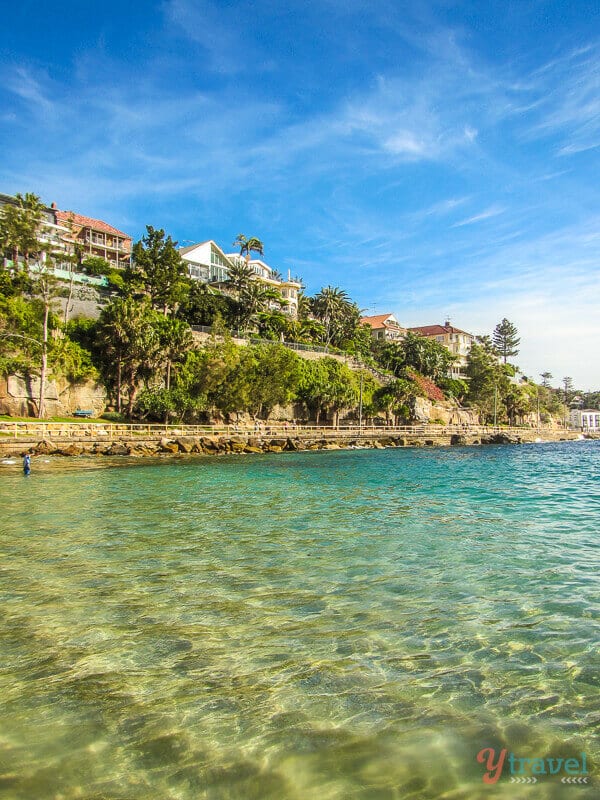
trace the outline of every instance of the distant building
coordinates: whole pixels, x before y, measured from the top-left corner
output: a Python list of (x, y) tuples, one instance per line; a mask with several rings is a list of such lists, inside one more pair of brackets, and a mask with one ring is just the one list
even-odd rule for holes
[[(40, 244), (43, 248), (40, 261), (45, 262), (47, 249), (60, 260), (60, 253), (73, 253), (75, 245), (80, 245), (82, 257), (99, 256), (115, 267), (123, 267), (130, 262), (132, 240), (128, 235), (106, 223), (71, 211), (60, 211), (55, 202), (49, 207), (45, 207), (38, 237)], [(0, 194), (0, 207), (7, 204), (17, 205), (16, 197)]]
[(54, 202), (51, 207), (56, 217), (56, 221), (63, 231), (62, 239), (66, 246), (80, 246), (83, 259), (87, 257), (100, 257), (116, 268), (127, 266), (131, 260), (132, 240), (128, 235), (105, 222), (70, 211), (60, 211)]
[(360, 323), (371, 328), (371, 335), (374, 340), (385, 341), (400, 341), (406, 334), (406, 329), (402, 327), (393, 314), (383, 314), (379, 315), (362, 317)]
[(451, 325), (447, 320), (444, 325), (433, 325), (409, 328), (410, 332), (429, 338), (434, 339), (446, 347), (449, 351), (456, 359), (450, 370), (450, 377), (455, 378), (464, 378), (467, 361), (467, 356), (475, 339), (474, 335), (464, 331)]
[(572, 409), (570, 412), (570, 421), (571, 427), (587, 431), (600, 432), (600, 410), (588, 409)]
[(298, 296), (303, 284), (289, 275), (286, 281), (278, 273), (262, 260), (256, 259), (251, 259), (247, 262), (245, 258), (236, 253), (227, 255), (212, 239), (177, 250), (187, 264), (189, 276), (194, 279), (207, 283), (225, 284), (229, 276), (229, 270), (235, 265), (241, 263), (247, 264), (254, 273), (257, 280), (277, 290), (288, 304), (282, 309), (291, 316), (296, 319), (298, 311)]

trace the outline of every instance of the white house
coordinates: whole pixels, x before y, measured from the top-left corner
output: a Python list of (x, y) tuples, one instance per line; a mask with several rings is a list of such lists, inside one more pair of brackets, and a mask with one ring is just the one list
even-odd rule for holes
[(571, 427), (587, 431), (600, 432), (600, 410), (588, 409), (572, 409), (570, 413), (570, 421)]
[(261, 259), (250, 259), (247, 263), (245, 258), (236, 253), (226, 254), (212, 239), (204, 242), (179, 249), (179, 253), (188, 266), (188, 271), (191, 278), (208, 283), (225, 283), (229, 275), (229, 271), (235, 264), (246, 263), (254, 273), (257, 280), (277, 290), (288, 304), (282, 309), (291, 316), (296, 318), (298, 309), (298, 295), (303, 285), (297, 280), (292, 279), (289, 271), (287, 280), (281, 278), (279, 274)]

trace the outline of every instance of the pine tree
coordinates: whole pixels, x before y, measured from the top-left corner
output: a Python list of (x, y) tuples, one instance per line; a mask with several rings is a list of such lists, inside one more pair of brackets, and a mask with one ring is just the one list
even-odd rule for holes
[(508, 356), (517, 356), (519, 349), (520, 339), (517, 334), (517, 330), (516, 326), (505, 318), (495, 327), (492, 339), (494, 346), (503, 359), (506, 364)]

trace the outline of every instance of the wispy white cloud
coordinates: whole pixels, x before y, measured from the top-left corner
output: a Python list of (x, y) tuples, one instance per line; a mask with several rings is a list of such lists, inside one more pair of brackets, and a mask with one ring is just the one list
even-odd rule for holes
[(506, 209), (498, 206), (491, 206), (483, 211), (453, 224), (452, 227), (461, 227), (480, 222), (499, 215), (505, 212)]
[(525, 130), (528, 138), (557, 137), (556, 154), (568, 155), (594, 149), (600, 146), (600, 44), (589, 44), (550, 62), (532, 75), (532, 90), (538, 97), (534, 117)]

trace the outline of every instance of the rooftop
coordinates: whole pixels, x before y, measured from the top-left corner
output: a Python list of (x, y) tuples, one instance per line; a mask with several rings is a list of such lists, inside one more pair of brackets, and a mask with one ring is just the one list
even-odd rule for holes
[(373, 329), (378, 329), (384, 327), (386, 322), (391, 319), (393, 324), (400, 326), (398, 322), (395, 317), (390, 313), (372, 316), (362, 317), (360, 321), (362, 325), (369, 325)]
[(451, 334), (461, 334), (469, 336), (473, 335), (463, 330), (448, 324), (445, 325), (433, 325), (417, 327), (411, 327), (407, 329), (414, 333), (424, 336), (429, 336)]
[(132, 238), (127, 234), (102, 221), (69, 211), (61, 211), (56, 209), (55, 212), (57, 221), (63, 225), (68, 225), (71, 223), (78, 226), (91, 228), (94, 230), (119, 236), (129, 240)]

